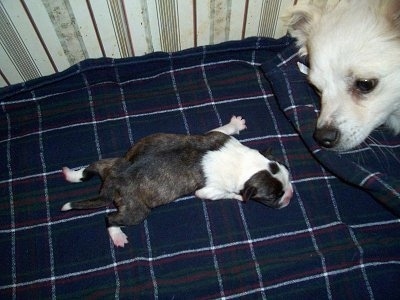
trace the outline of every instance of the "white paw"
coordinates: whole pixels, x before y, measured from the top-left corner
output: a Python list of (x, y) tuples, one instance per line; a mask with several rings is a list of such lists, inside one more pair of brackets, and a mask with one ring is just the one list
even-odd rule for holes
[(206, 195), (204, 191), (204, 189), (200, 189), (195, 191), (195, 196), (200, 199), (207, 199)]
[(69, 202), (65, 204), (64, 204), (62, 208), (61, 207), (61, 211), (67, 211), (72, 210), (72, 207), (70, 202)]
[(226, 193), (222, 190), (216, 189), (218, 188), (208, 187), (207, 186), (195, 191), (195, 195), (197, 198), (211, 200), (217, 200), (229, 198)]
[(124, 247), (124, 245), (128, 243), (128, 241), (127, 237), (122, 231), (120, 228), (121, 227), (109, 227), (108, 230), (110, 237), (116, 247)]
[(245, 119), (244, 119), (240, 116), (232, 116), (231, 121), (230, 119), (230, 124), (233, 125), (236, 131), (235, 133), (237, 134), (241, 131), (247, 128), (246, 124), (245, 123)]

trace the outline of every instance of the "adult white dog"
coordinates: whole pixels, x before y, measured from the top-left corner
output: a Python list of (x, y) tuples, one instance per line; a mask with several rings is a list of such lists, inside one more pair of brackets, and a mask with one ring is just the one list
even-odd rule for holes
[(308, 56), (310, 65), (308, 77), (310, 82), (321, 95), (321, 110), (313, 137), (321, 146), (335, 150), (348, 150), (362, 143), (374, 129), (382, 125), (388, 127), (397, 135), (400, 131), (400, 0), (342, 0), (336, 5), (331, 6), (324, 4), (311, 3), (294, 6), (286, 18), (290, 34), (297, 39), (300, 54)]

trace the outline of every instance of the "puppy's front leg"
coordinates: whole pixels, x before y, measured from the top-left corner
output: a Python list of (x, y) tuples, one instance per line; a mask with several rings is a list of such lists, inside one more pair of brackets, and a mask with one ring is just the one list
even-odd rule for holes
[(230, 123), (227, 124), (212, 130), (210, 131), (218, 131), (228, 135), (239, 134), (239, 132), (247, 128), (245, 124), (245, 118), (244, 120), (241, 116), (235, 117), (237, 116), (232, 116)]
[(203, 187), (195, 192), (195, 196), (201, 199), (215, 200), (226, 199), (235, 199), (240, 201), (244, 201), (241, 195), (231, 192), (226, 192), (222, 190), (212, 187)]

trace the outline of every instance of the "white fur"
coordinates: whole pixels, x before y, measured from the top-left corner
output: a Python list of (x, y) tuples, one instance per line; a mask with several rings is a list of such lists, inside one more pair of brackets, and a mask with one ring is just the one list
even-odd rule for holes
[[(233, 198), (239, 200), (243, 200), (239, 193), (243, 188), (246, 181), (256, 173), (262, 170), (269, 170), (269, 164), (270, 160), (265, 157), (256, 150), (246, 147), (232, 136), (219, 151), (211, 151), (204, 156), (202, 160), (202, 167), (206, 180), (205, 187), (196, 191), (195, 195), (200, 198), (214, 200), (228, 198)], [(283, 198), (291, 200), (292, 192), (292, 187), (289, 178), (288, 170), (284, 167), (280, 165), (280, 172), (274, 175), (272, 175), (282, 182), (285, 191), (288, 191)]]
[(61, 211), (68, 211), (72, 209), (71, 203), (69, 202), (65, 204), (64, 204), (62, 208), (61, 207)]
[[(310, 4), (296, 5), (286, 18), (290, 34), (297, 39), (300, 54), (309, 56), (310, 65), (309, 80), (321, 93), (321, 110), (316, 127), (333, 126), (339, 130), (342, 135), (334, 150), (346, 150), (354, 147), (363, 142), (374, 129), (383, 124), (392, 129), (395, 134), (400, 133), (400, 0), (342, 0), (337, 5), (330, 7), (323, 5)], [(372, 92), (364, 94), (355, 93), (354, 84), (357, 79), (373, 79), (378, 79), (378, 84)]]
[(108, 230), (110, 237), (112, 240), (115, 246), (120, 247), (124, 247), (128, 242), (127, 236), (124, 234), (120, 227), (114, 226), (110, 226), (112, 227), (108, 227)]
[(230, 123), (227, 124), (220, 127), (216, 128), (210, 131), (218, 131), (228, 135), (239, 134), (240, 132), (241, 131), (247, 128), (245, 124), (245, 119), (244, 119), (240, 116), (232, 116)]
[(62, 170), (66, 180), (69, 182), (75, 183), (80, 182), (82, 181), (84, 168), (76, 170), (72, 170), (67, 167), (63, 167)]

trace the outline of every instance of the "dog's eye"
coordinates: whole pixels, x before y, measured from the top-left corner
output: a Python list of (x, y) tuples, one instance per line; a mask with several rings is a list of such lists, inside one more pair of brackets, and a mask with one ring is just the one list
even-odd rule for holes
[(360, 92), (364, 94), (366, 94), (374, 90), (378, 83), (378, 79), (357, 79), (355, 83), (355, 88)]

